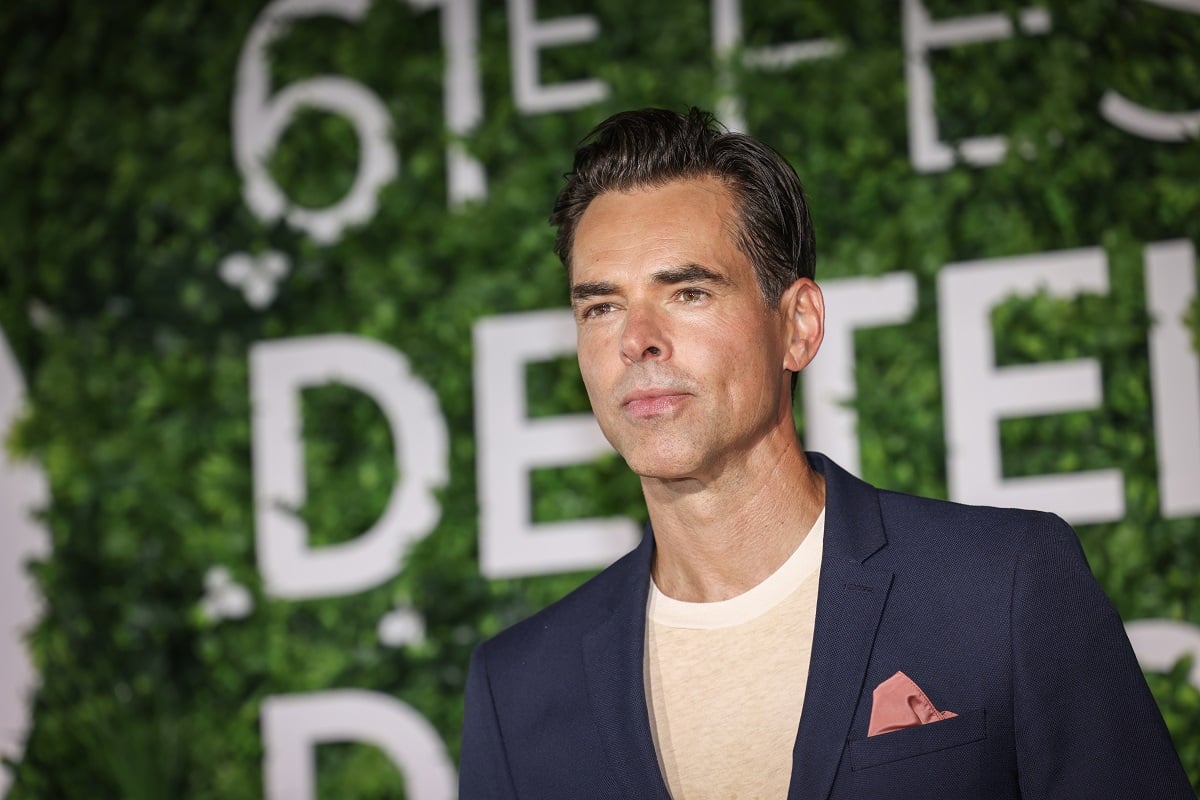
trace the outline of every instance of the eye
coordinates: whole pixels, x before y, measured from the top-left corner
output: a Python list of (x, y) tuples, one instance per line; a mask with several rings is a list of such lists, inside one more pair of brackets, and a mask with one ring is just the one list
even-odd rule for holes
[(691, 287), (682, 289), (676, 294), (677, 298), (685, 303), (697, 303), (702, 301), (710, 296), (708, 292), (702, 289)]
[(612, 303), (604, 302), (591, 305), (582, 310), (580, 316), (584, 319), (590, 319), (602, 316), (612, 311), (614, 307)]

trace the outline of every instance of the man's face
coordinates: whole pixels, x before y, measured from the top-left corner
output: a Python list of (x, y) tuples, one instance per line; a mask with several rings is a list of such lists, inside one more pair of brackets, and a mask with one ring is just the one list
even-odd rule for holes
[(650, 478), (710, 480), (760, 457), (768, 457), (781, 436), (794, 437), (786, 360), (791, 329), (785, 312), (766, 307), (750, 261), (735, 245), (736, 210), (729, 192), (714, 178), (675, 181), (659, 188), (602, 194), (592, 201), (577, 226), (571, 259), (572, 303), (577, 324), (579, 363), (593, 409), (604, 434), (636, 473)]

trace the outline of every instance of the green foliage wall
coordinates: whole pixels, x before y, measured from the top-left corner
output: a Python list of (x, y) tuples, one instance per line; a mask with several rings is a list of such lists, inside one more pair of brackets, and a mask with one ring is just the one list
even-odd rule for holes
[[(274, 87), (327, 72), (365, 84), (385, 103), (400, 164), (371, 219), (327, 246), (282, 223), (263, 224), (244, 204), (229, 131), (237, 58), (261, 5), (193, 0), (82, 3), (48, 0), (0, 7), (0, 327), (17, 355), (29, 387), (30, 407), (11, 446), (45, 467), (53, 498), (44, 514), (55, 554), (31, 568), (48, 602), (30, 645), (43, 678), (10, 798), (250, 798), (263, 794), (259, 708), (265, 696), (335, 687), (362, 687), (397, 696), (428, 717), (457, 757), (465, 667), (473, 645), (577, 586), (584, 574), (487, 581), (478, 572), (472, 323), (485, 316), (565, 306), (565, 283), (544, 221), (576, 141), (608, 112), (644, 105), (713, 107), (720, 83), (705, 3), (542, 0), (537, 13), (547, 19), (588, 10), (600, 23), (596, 40), (544, 51), (543, 83), (599, 77), (611, 88), (605, 100), (576, 110), (526, 114), (513, 101), (509, 22), (502, 3), (479, 3), (483, 120), (461, 143), (487, 170), (488, 198), (448, 211), (439, 12), (378, 0), (359, 24), (322, 17), (296, 24), (272, 49)], [(1114, 128), (1097, 111), (1107, 88), (1167, 112), (1200, 108), (1200, 17), (1141, 2), (1051, 1), (1049, 33), (939, 51), (931, 56), (943, 139), (1005, 133), (1013, 144), (1000, 164), (919, 173), (909, 161), (901, 3), (743, 3), (745, 46), (824, 36), (842, 43), (844, 54), (775, 71), (734, 70), (748, 127), (791, 159), (811, 195), (819, 237), (819, 279), (908, 271), (918, 278), (918, 311), (911, 322), (856, 334), (859, 423), (864, 477), (883, 486), (947, 496), (935, 276), (946, 263), (1100, 245), (1109, 257), (1111, 292), (1064, 303), (1041, 296), (1000, 307), (993, 318), (1000, 364), (1092, 357), (1102, 363), (1105, 405), (1094, 411), (1006, 422), (1001, 431), (1009, 476), (1116, 467), (1125, 473), (1126, 519), (1079, 529), (1093, 568), (1127, 620), (1158, 616), (1200, 624), (1200, 517), (1165, 519), (1159, 513), (1141, 248), (1152, 241), (1200, 238), (1200, 142), (1155, 143)], [(266, 596), (255, 564), (247, 350), (258, 341), (339, 331), (377, 339), (399, 349), (436, 394), (450, 432), (450, 471), (437, 530), (415, 546), (400, 577), (353, 597), (288, 602)], [(319, 544), (352, 538), (377, 517), (396, 478), (389, 429), (376, 407), (356, 393), (330, 386), (304, 394), (308, 500), (301, 513)], [(335, 115), (307, 111), (288, 128), (268, 165), (289, 197), (316, 208), (337, 201), (352, 183), (359, 157), (354, 129)], [(605, 513), (644, 518), (638, 487), (615, 458), (584, 467), (536, 472), (533, 492), (537, 521)], [(403, 781), (379, 751), (351, 744), (320, 748), (321, 797), (398, 797)], [(1193, 780), (1200, 787), (1200, 691), (1187, 683), (1187, 661), (1150, 680)], [(291, 266), (272, 305), (257, 310), (219, 275), (227, 254), (284, 252)], [(534, 415), (587, 409), (575, 367), (558, 362), (529, 370)], [(199, 609), (206, 573), (219, 564), (254, 595), (249, 617), (213, 623)], [(425, 617), (425, 643), (390, 649), (377, 640), (377, 621), (397, 604), (411, 604)], [(1020, 9), (1014, 1), (926, 2), (933, 18)], [(1200, 343), (1200, 310), (1192, 309), (1193, 340)]]

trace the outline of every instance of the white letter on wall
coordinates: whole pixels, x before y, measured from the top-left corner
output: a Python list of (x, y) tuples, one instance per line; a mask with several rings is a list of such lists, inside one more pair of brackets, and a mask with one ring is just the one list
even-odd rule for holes
[[(711, 6), (713, 46), (721, 72), (719, 80), (721, 92), (717, 104), (717, 117), (731, 130), (744, 132), (747, 128), (741, 104), (732, 78), (733, 70), (731, 61), (743, 41), (741, 6), (741, 0), (712, 0)], [(800, 62), (832, 57), (840, 54), (843, 49), (839, 43), (828, 39), (809, 39), (744, 50), (742, 54), (743, 64), (747, 67), (769, 70), (782, 70)]]
[[(939, 139), (933, 78), (927, 57), (929, 51), (962, 45), (1010, 38), (1013, 33), (1010, 17), (1000, 13), (984, 14), (933, 22), (921, 0), (903, 0), (903, 34), (905, 53), (910, 160), (918, 172), (942, 171), (953, 167), (956, 150)], [(977, 165), (995, 164), (1004, 158), (1007, 146), (1005, 137), (1001, 136), (969, 137), (957, 144), (966, 163)], [(1023, 31), (1030, 34), (1047, 32), (1051, 26), (1050, 16), (1044, 8), (1031, 7), (1020, 12), (1019, 23)]]
[[(34, 464), (11, 461), (6, 446), (12, 425), (22, 413), (26, 400), (24, 381), (16, 359), (0, 329), (0, 757), (20, 763), (32, 714), (32, 698), (38, 684), (38, 677), (25, 644), (41, 613), (42, 603), (35, 583), (27, 568), (29, 562), (50, 556), (50, 538), (34, 514), (46, 505), (49, 498), (49, 485), (43, 470)], [(0, 798), (6, 794), (11, 778), (7, 766), (0, 762)]]
[(1041, 289), (1058, 298), (1068, 299), (1085, 292), (1108, 293), (1107, 257), (1099, 247), (1048, 254), (949, 264), (938, 275), (939, 329), (948, 460), (950, 499), (970, 503), (1050, 510), (1077, 524), (1115, 520), (1124, 517), (1123, 475), (1116, 469), (1079, 473), (1004, 479), (997, 423), (1006, 418), (1058, 413), (1094, 408), (1103, 402), (1099, 364), (1093, 359), (996, 368), (990, 311), (1011, 296), (1028, 296)]
[(1194, 246), (1187, 240), (1153, 243), (1145, 248), (1145, 276), (1148, 310), (1153, 320), (1149, 343), (1156, 445), (1159, 466), (1160, 510), (1164, 517), (1180, 517), (1200, 514), (1200, 358), (1190, 341), (1190, 332), (1183, 319), (1195, 300), (1197, 291)]
[[(443, 82), (443, 99), (447, 128), (454, 137), (463, 137), (473, 131), (483, 117), (483, 103), (478, 61), (478, 13), (476, 0), (410, 0), (418, 9), (441, 5), (441, 38), (446, 61)], [(452, 140), (447, 149), (447, 177), (450, 206), (457, 206), (468, 200), (483, 199), (486, 195), (486, 176), (482, 164), (468, 153), (460, 141)]]
[[(356, 82), (337, 76), (325, 75), (298, 81), (271, 96), (270, 65), (268, 56), (272, 43), (282, 36), (294, 20), (323, 15), (336, 16), (351, 22), (361, 21), (370, 6), (369, 0), (276, 0), (261, 11), (244, 44), (239, 58), (232, 113), (233, 146), (236, 163), (243, 179), (243, 196), (250, 210), (260, 219), (270, 223), (283, 215), (292, 226), (306, 231), (315, 241), (326, 244), (338, 241), (347, 226), (364, 223), (376, 214), (378, 191), (397, 174), (397, 159), (390, 137), (390, 119), (382, 102), (371, 90)], [(267, 162), (296, 113), (303, 108), (320, 109), (347, 119), (357, 131), (360, 155), (354, 184), (342, 199), (327, 208), (315, 209), (299, 206), (288, 199), (268, 171)]]
[[(1183, 142), (1200, 136), (1200, 111), (1174, 112), (1165, 112), (1147, 108), (1128, 99), (1114, 90), (1107, 90), (1103, 96), (1099, 107), (1102, 116), (1114, 126), (1126, 132), (1148, 140), (1171, 142)], [(1200, 14), (1200, 0), (1145, 0), (1151, 4), (1188, 13)]]
[(599, 30), (598, 22), (593, 15), (577, 15), (539, 22), (537, 18), (536, 0), (508, 0), (509, 41), (513, 62), (512, 75), (514, 95), (518, 109), (527, 113), (536, 113), (577, 108), (601, 101), (608, 96), (609, 89), (606, 83), (597, 79), (578, 80), (551, 86), (542, 86), (540, 76), (539, 54), (542, 49), (588, 41), (595, 38)]
[(638, 537), (637, 525), (627, 518), (593, 519), (532, 525), (529, 474), (531, 469), (585, 463), (612, 451), (591, 414), (564, 415), (543, 419), (528, 419), (525, 382), (525, 365), (572, 354), (576, 351), (576, 327), (570, 310), (554, 310), (479, 319), (474, 326), (475, 367), (474, 374), (478, 479), (481, 509), (479, 553), (481, 573), (490, 578), (514, 577), (604, 567), (633, 547)]
[(404, 779), (405, 797), (411, 800), (451, 800), (455, 795), (455, 772), (439, 735), (422, 715), (403, 702), (383, 694), (359, 690), (333, 690), (301, 695), (279, 695), (266, 698), (260, 711), (264, 753), (265, 800), (316, 800), (315, 748), (322, 743), (360, 742), (377, 746), (399, 767)]
[(916, 281), (911, 273), (894, 273), (885, 276), (857, 278), (825, 282), (822, 287), (826, 303), (825, 337), (818, 357), (802, 372), (805, 419), (805, 440), (808, 448), (823, 452), (856, 475), (861, 471), (856, 411), (850, 406), (856, 396), (854, 376), (855, 366), (854, 331), (860, 328), (904, 323), (911, 318), (916, 308)]
[(1139, 662), (1144, 670), (1162, 673), (1170, 672), (1182, 657), (1192, 657), (1192, 663), (1188, 678), (1191, 685), (1200, 691), (1200, 627), (1180, 620), (1164, 619), (1139, 619), (1126, 624), (1126, 631)]
[[(261, 342), (250, 349), (250, 375), (253, 412), (253, 457), (257, 558), (268, 594), (295, 599), (356, 593), (372, 587), (398, 574), (407, 547), (433, 530), (441, 513), (433, 492), (447, 480), (448, 463), (446, 425), (433, 391), (411, 373), (402, 354), (378, 341), (346, 335), (328, 335)], [(400, 478), (379, 520), (366, 532), (351, 541), (315, 549), (308, 548), (306, 526), (296, 512), (305, 503), (306, 489), (299, 395), (302, 389), (337, 382), (364, 392), (381, 408), (390, 426)]]

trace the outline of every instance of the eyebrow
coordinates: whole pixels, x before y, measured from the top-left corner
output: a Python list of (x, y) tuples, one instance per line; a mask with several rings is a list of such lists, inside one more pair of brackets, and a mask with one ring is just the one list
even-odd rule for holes
[[(707, 283), (719, 285), (727, 285), (731, 282), (723, 275), (715, 271), (697, 264), (688, 264), (680, 266), (662, 269), (652, 273), (651, 280), (658, 285), (672, 285), (682, 283)], [(619, 294), (618, 287), (612, 283), (604, 281), (585, 281), (574, 285), (571, 289), (571, 299), (576, 302), (586, 300), (593, 297)]]
[(582, 301), (590, 298), (599, 296), (612, 295), (617, 293), (617, 288), (613, 283), (598, 281), (589, 281), (576, 284), (571, 288), (571, 295), (572, 301)]
[(661, 285), (669, 285), (681, 283), (707, 283), (719, 285), (727, 285), (731, 282), (723, 275), (715, 271), (697, 264), (687, 264), (677, 267), (664, 269), (655, 272), (652, 276), (654, 283)]

